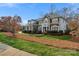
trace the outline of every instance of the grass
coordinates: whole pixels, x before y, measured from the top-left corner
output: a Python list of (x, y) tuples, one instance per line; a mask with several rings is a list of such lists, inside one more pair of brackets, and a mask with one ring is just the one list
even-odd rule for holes
[(29, 34), (29, 35), (38, 37), (42, 38), (51, 39), (52, 40), (53, 39), (58, 40), (56, 39), (61, 40), (67, 40), (71, 39), (71, 37), (67, 35), (55, 36), (42, 34)]
[(72, 50), (68, 49), (63, 49), (59, 48), (51, 47), (38, 43), (33, 42), (25, 41), (21, 39), (12, 38), (4, 35), (5, 34), (0, 34), (0, 42), (2, 42), (14, 47), (18, 49), (32, 53), (37, 55), (46, 56), (62, 56), (60, 55), (65, 56), (79, 56), (79, 51)]

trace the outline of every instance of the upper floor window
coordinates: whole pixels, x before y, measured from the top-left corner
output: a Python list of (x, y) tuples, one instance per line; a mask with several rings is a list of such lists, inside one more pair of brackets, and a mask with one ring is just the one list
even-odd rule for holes
[(58, 18), (54, 18), (53, 20), (52, 18), (52, 23), (58, 23)]
[(48, 18), (45, 18), (44, 23), (47, 23), (48, 22)]

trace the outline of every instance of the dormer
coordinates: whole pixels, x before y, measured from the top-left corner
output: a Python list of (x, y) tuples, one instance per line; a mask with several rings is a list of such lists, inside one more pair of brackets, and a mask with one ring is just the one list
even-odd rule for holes
[(44, 16), (43, 21), (43, 23), (49, 23), (49, 19), (48, 16)]

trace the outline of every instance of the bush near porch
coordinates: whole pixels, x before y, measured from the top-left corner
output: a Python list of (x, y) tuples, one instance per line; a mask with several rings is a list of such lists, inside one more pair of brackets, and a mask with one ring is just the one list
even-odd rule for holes
[(58, 31), (46, 31), (45, 33), (40, 31), (29, 31), (23, 30), (25, 31), (21, 31), (24, 33), (35, 34), (44, 34), (53, 35), (57, 35), (55, 36), (60, 35), (60, 36), (63, 35), (69, 35), (69, 32), (71, 31), (67, 30), (66, 30), (64, 34), (62, 30)]

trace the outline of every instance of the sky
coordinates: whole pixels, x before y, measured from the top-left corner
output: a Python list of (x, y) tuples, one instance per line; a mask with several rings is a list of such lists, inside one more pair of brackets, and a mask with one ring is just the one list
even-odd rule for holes
[(60, 10), (62, 8), (66, 7), (73, 8), (73, 10), (74, 10), (79, 7), (79, 4), (77, 3), (68, 3), (70, 4), (66, 3), (51, 3), (53, 4), (49, 3), (0, 3), (0, 16), (12, 16), (16, 15), (21, 16), (22, 20), (23, 23), (21, 24), (26, 24), (27, 22), (27, 20), (33, 19), (37, 19), (41, 17), (45, 14), (50, 12), (51, 11), (51, 7), (52, 5), (52, 9)]

